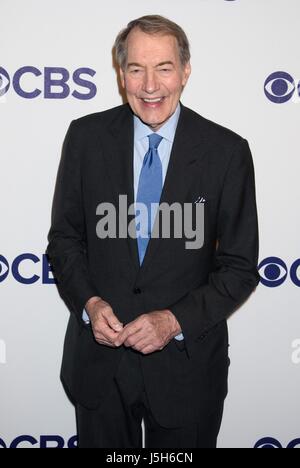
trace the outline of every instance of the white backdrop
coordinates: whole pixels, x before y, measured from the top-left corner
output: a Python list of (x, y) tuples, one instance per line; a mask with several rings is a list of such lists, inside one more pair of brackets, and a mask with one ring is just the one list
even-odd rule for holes
[[(163, 0), (137, 0), (109, 2), (97, 0), (74, 1), (0, 0), (1, 22), (0, 67), (0, 153), (1, 161), (0, 210), (1, 217), (0, 270), (0, 446), (39, 447), (45, 443), (45, 436), (55, 436), (64, 445), (76, 433), (74, 412), (59, 382), (60, 359), (68, 313), (53, 284), (47, 284), (46, 269), (42, 262), (50, 223), (50, 212), (56, 174), (64, 136), (71, 119), (121, 104), (112, 62), (111, 50), (116, 34), (128, 21), (141, 15), (159, 13), (177, 21), (186, 31), (191, 41), (193, 74), (183, 96), (183, 103), (206, 117), (232, 129), (249, 140), (255, 161), (260, 225), (260, 256), (262, 281), (255, 294), (230, 320), (231, 361), (230, 386), (219, 443), (220, 447), (252, 447), (256, 445), (300, 446), (299, 412), (300, 367), (299, 246), (299, 141), (300, 99), (297, 88), (300, 78), (299, 45), (300, 0)], [(80, 75), (97, 86), (97, 94), (91, 99), (79, 99), (71, 94), (76, 90), (82, 94), (91, 92), (72, 80), (73, 71), (88, 67), (96, 72), (95, 76)], [(65, 68), (71, 75), (63, 99), (49, 94), (63, 92), (61, 87), (50, 86), (47, 77), (53, 67)], [(35, 99), (23, 94), (37, 90), (41, 91)], [(17, 438), (25, 435), (29, 437), (25, 443)], [(266, 437), (276, 440), (261, 442)]]

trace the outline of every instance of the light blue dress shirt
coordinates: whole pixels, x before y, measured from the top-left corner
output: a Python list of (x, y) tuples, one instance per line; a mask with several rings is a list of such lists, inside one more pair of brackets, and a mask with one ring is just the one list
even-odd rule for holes
[[(136, 116), (134, 116), (134, 201), (136, 202), (139, 180), (140, 175), (145, 155), (149, 149), (149, 141), (148, 136), (154, 131), (145, 124)], [(162, 170), (163, 184), (164, 184), (174, 140), (180, 114), (180, 104), (178, 104), (175, 112), (167, 122), (159, 129), (158, 134), (163, 137), (158, 150), (162, 165)], [(83, 316), (83, 320), (89, 323), (89, 319), (85, 310)], [(183, 334), (175, 336), (175, 339), (180, 340), (184, 339)]]
[[(136, 116), (134, 116), (134, 198), (136, 202), (140, 174), (142, 167), (145, 155), (149, 149), (149, 141), (148, 136), (154, 131), (146, 125)], [(159, 129), (158, 134), (163, 137), (163, 139), (160, 144), (158, 150), (162, 165), (163, 185), (164, 183), (169, 162), (174, 139), (180, 114), (180, 107), (179, 103), (175, 112), (169, 120)]]

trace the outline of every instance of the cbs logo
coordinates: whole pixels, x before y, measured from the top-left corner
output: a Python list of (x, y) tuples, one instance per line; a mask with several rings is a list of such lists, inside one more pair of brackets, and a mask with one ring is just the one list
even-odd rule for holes
[[(257, 442), (254, 448), (256, 449), (261, 448), (277, 448), (281, 449), (284, 448), (281, 443), (277, 440), (273, 438), (268, 437), (262, 439)], [(300, 448), (300, 438), (297, 438), (290, 442), (286, 448), (288, 449), (295, 448)]]
[(259, 264), (258, 268), (260, 275), (260, 280), (263, 285), (272, 288), (280, 286), (284, 283), (289, 275), (291, 280), (296, 286), (300, 287), (300, 276), (299, 271), (300, 263), (300, 259), (297, 259), (292, 265), (290, 269), (289, 269), (284, 261), (277, 257), (268, 257)]
[(42, 71), (35, 67), (31, 66), (25, 66), (17, 70), (11, 77), (4, 68), (0, 67), (0, 97), (4, 96), (9, 90), (11, 86), (17, 95), (25, 99), (34, 99), (41, 96), (45, 99), (65, 99), (70, 95), (79, 100), (91, 100), (97, 95), (97, 86), (90, 80), (95, 76), (96, 71), (90, 68), (80, 68), (74, 71), (71, 76), (70, 72), (66, 68), (58, 67), (45, 67)]
[[(47, 255), (44, 254), (41, 259), (35, 255), (30, 253), (26, 253), (18, 256), (10, 264), (4, 256), (0, 255), (0, 284), (6, 280), (10, 273), (17, 282), (26, 285), (30, 285), (36, 283), (41, 279), (43, 284), (54, 284), (56, 282), (52, 275), (52, 269), (49, 263)], [(32, 270), (36, 269), (36, 265), (39, 265), (39, 274)]]
[(271, 74), (266, 80), (264, 86), (264, 91), (267, 98), (272, 102), (278, 104), (282, 104), (287, 102), (293, 98), (294, 101), (300, 102), (300, 82), (296, 81), (291, 75), (285, 72), (279, 71)]
[(52, 448), (70, 448), (77, 448), (77, 436), (73, 436), (66, 442), (61, 436), (57, 435), (42, 435), (37, 439), (29, 435), (21, 435), (23, 436), (16, 437), (11, 443), (7, 445), (4, 440), (0, 438), (0, 448), (9, 448), (13, 449), (20, 448), (39, 448), (43, 449)]

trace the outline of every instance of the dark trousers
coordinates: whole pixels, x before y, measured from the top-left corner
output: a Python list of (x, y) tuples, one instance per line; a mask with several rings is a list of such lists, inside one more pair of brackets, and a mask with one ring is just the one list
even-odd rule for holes
[(150, 409), (145, 390), (140, 363), (141, 355), (129, 348), (123, 355), (115, 377), (115, 384), (112, 391), (105, 398), (96, 410), (89, 410), (77, 404), (77, 420), (79, 443), (79, 448), (142, 448), (142, 419), (144, 419), (145, 429), (145, 448), (216, 448), (217, 438), (220, 428), (223, 412), (223, 406), (214, 410), (209, 417), (199, 423), (173, 429), (169, 429), (162, 427), (156, 422)]

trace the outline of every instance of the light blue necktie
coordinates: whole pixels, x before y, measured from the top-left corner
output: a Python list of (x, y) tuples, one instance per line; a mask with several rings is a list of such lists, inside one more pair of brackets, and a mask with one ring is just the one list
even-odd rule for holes
[(162, 173), (162, 166), (158, 151), (158, 147), (163, 138), (159, 134), (153, 133), (148, 136), (149, 140), (149, 149), (144, 158), (143, 164), (140, 175), (136, 202), (144, 204), (147, 209), (147, 217), (143, 216), (143, 211), (141, 211), (140, 221), (141, 220), (140, 232), (142, 236), (138, 236), (137, 240), (139, 253), (140, 264), (142, 264), (151, 234), (154, 222), (156, 210), (152, 208), (152, 217), (151, 214), (151, 204), (159, 203), (161, 195), (163, 182)]
[[(149, 149), (144, 158), (142, 169), (140, 175), (136, 203), (143, 203), (147, 208), (147, 216), (140, 216), (142, 226), (140, 226), (141, 228), (142, 237), (137, 237), (140, 263), (142, 264), (151, 234), (157, 209), (152, 209), (152, 217), (151, 214), (151, 204), (155, 203), (159, 204), (163, 185), (162, 166), (158, 151), (158, 147), (163, 138), (159, 134), (153, 133), (148, 136), (149, 140)], [(174, 338), (179, 341), (184, 339), (182, 332)]]

